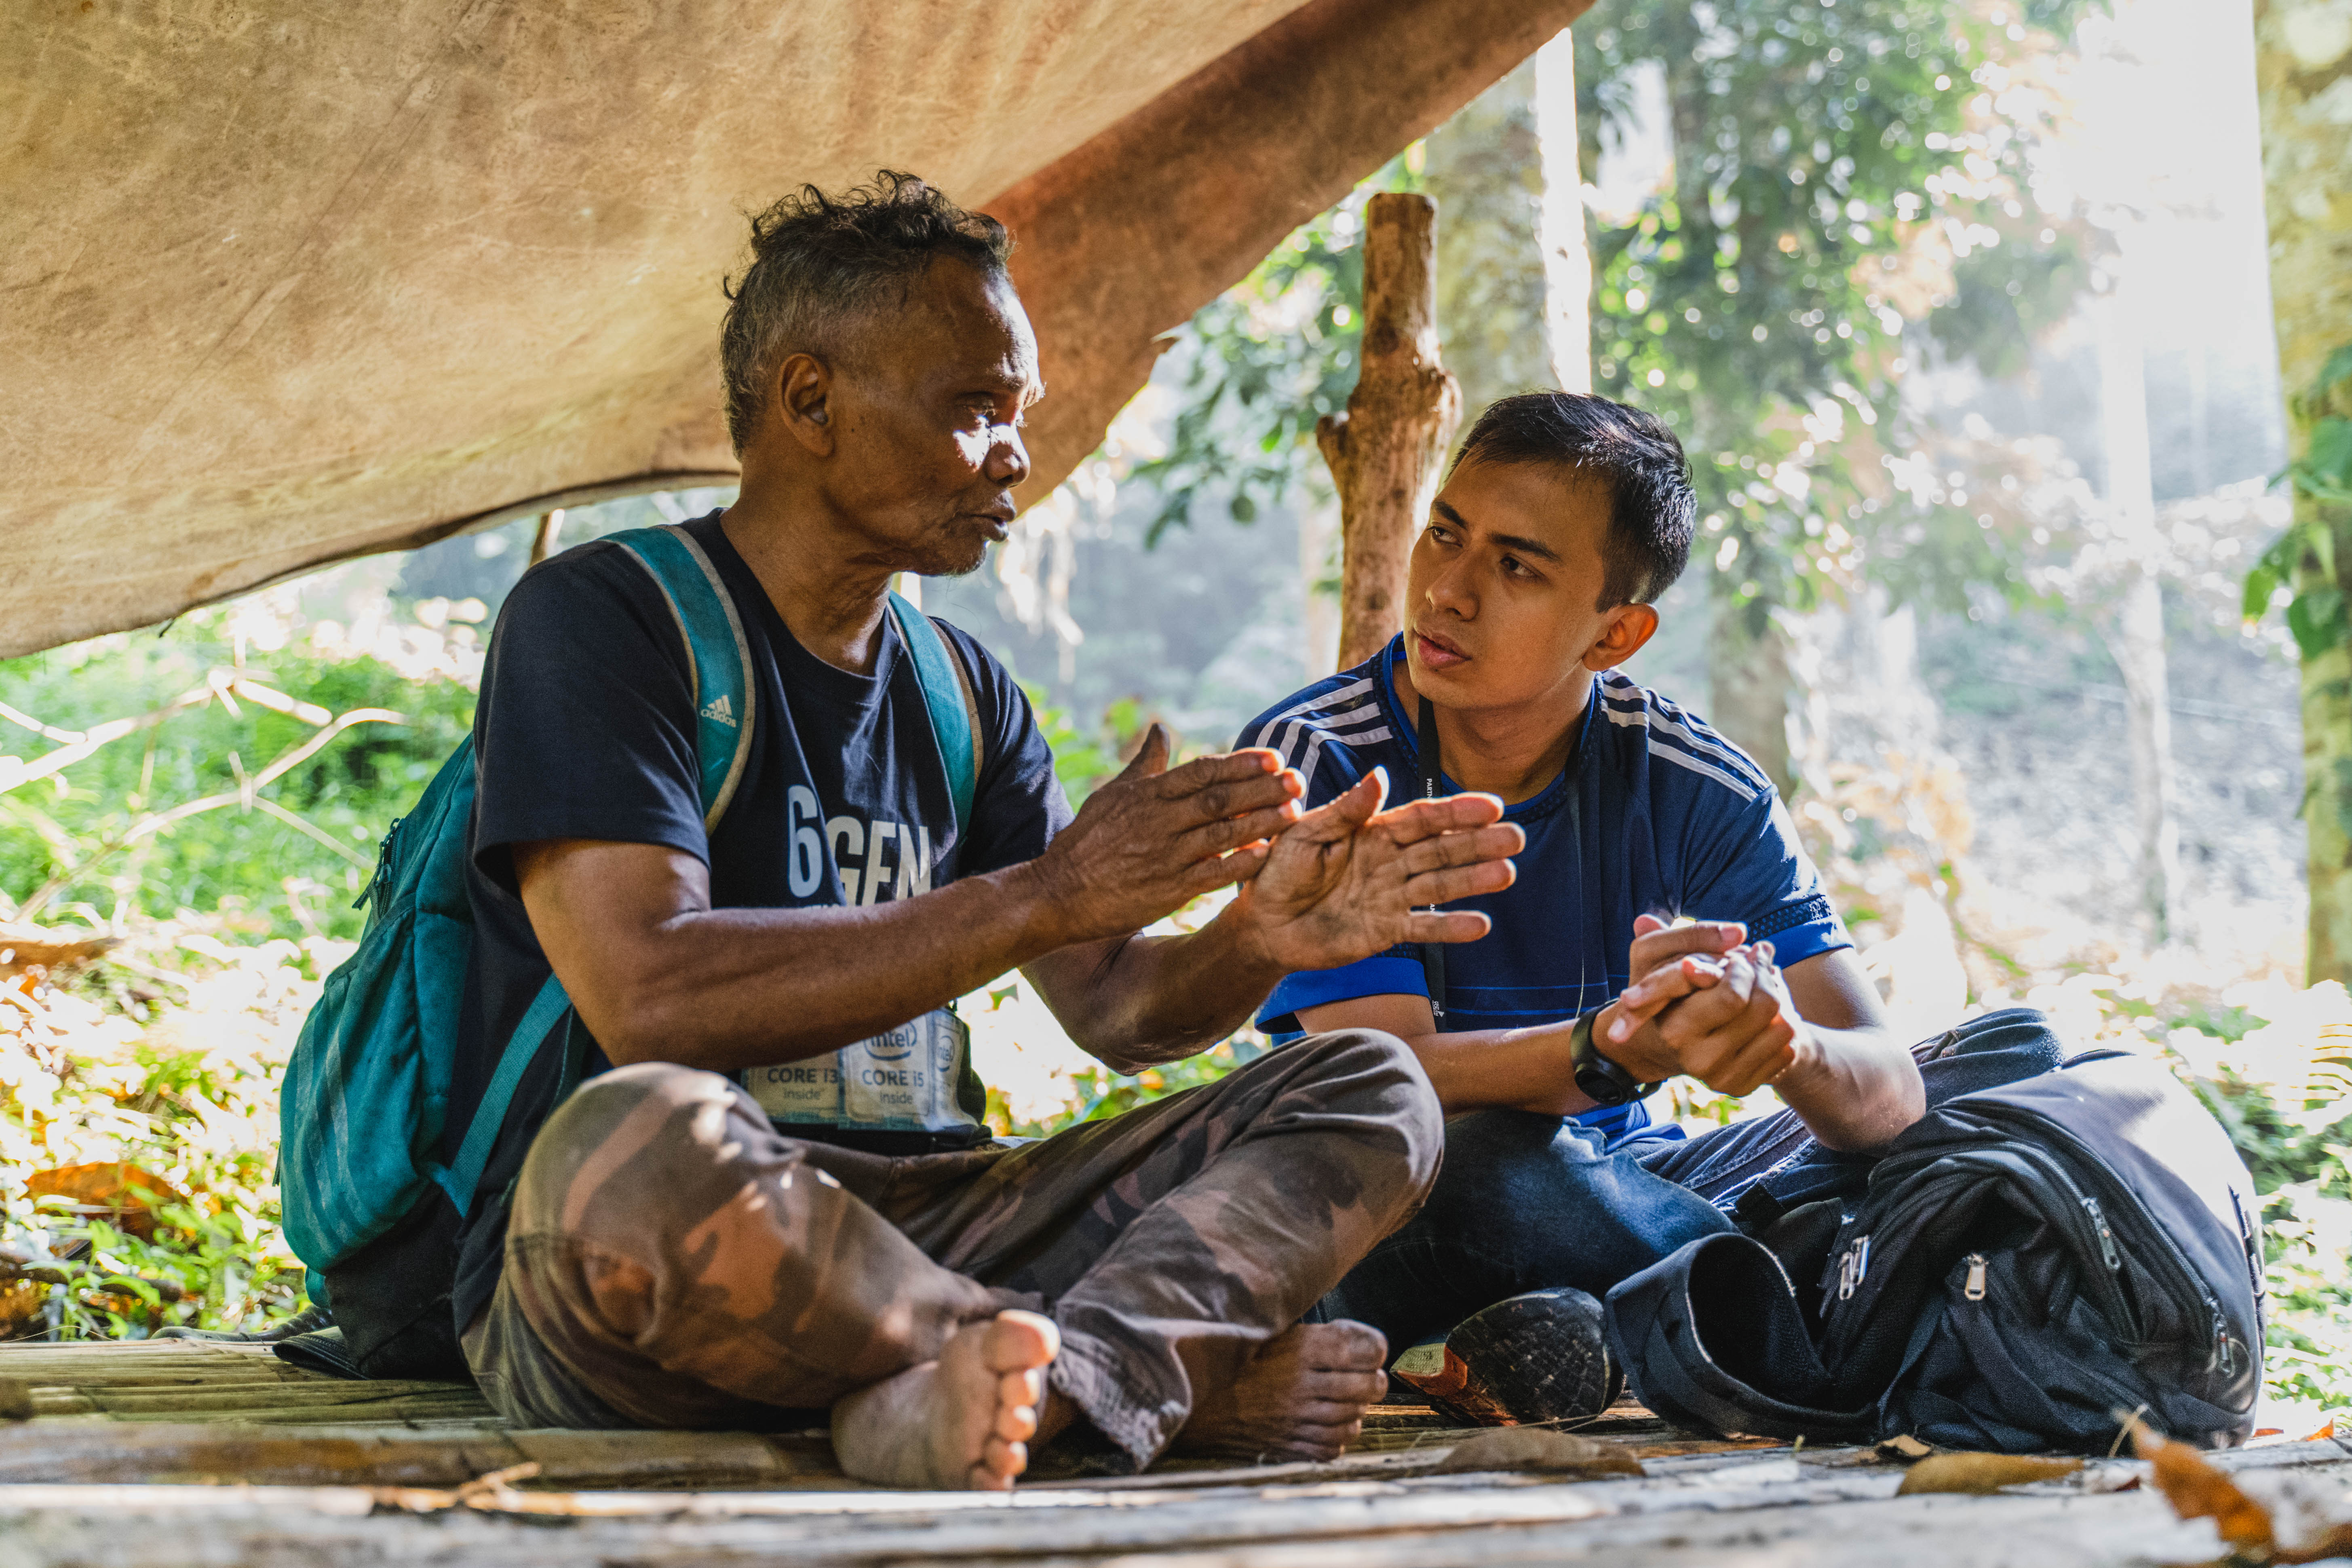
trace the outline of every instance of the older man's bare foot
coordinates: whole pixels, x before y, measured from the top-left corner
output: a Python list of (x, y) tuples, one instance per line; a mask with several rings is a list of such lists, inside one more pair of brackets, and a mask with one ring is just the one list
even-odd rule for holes
[(1270, 1461), (1336, 1458), (1360, 1433), (1363, 1414), (1387, 1391), (1386, 1341), (1379, 1331), (1360, 1322), (1343, 1321), (1333, 1323), (1297, 1325), (1269, 1342), (1230, 1388), (1200, 1392), (1191, 1418), (1174, 1444), (1179, 1452)]
[(836, 1402), (831, 1426), (836, 1455), (845, 1474), (859, 1479), (908, 1489), (1008, 1490), (1026, 1466), (1028, 1439), (1037, 1431), (1045, 1369), (1059, 1349), (1058, 1331), (1052, 1321), (1033, 1312), (1008, 1310), (989, 1321), (969, 1324), (950, 1338), (938, 1357)]

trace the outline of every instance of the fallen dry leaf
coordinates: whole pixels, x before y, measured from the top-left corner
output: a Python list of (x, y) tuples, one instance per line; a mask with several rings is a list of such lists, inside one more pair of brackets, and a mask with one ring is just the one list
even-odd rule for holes
[(116, 1228), (142, 1240), (153, 1240), (154, 1209), (163, 1205), (187, 1203), (187, 1196), (164, 1179), (135, 1164), (122, 1162), (100, 1162), (54, 1167), (26, 1176), (26, 1195), (36, 1199), (46, 1196), (62, 1197), (87, 1210), (100, 1211)]
[(1528, 1471), (1574, 1475), (1583, 1479), (1612, 1476), (1642, 1477), (1641, 1463), (1621, 1447), (1587, 1437), (1541, 1428), (1522, 1426), (1486, 1430), (1456, 1443), (1432, 1473), (1439, 1474), (1483, 1471)]
[(2331, 1525), (2318, 1536), (2293, 1549), (2278, 1549), (2271, 1559), (2273, 1563), (2282, 1564), (2307, 1564), (2352, 1554), (2352, 1523), (2338, 1523)]
[(2229, 1477), (2189, 1446), (2165, 1438), (2136, 1418), (2129, 1423), (2137, 1455), (2151, 1463), (2153, 1482), (2180, 1519), (2212, 1518), (2222, 1540), (2233, 1548), (2265, 1553), (2273, 1546), (2273, 1531), (2269, 1511), (2248, 1496)]
[(91, 962), (120, 943), (120, 939), (73, 928), (45, 928), (31, 924), (0, 922), (0, 977), (36, 972), (46, 974), (68, 971)]
[(536, 1478), (542, 1468), (538, 1461), (530, 1461), (487, 1473), (451, 1489), (390, 1486), (367, 1488), (377, 1508), (429, 1515), (465, 1506), (479, 1511), (502, 1511), (516, 1497), (509, 1483)]
[(44, 1309), (50, 1291), (50, 1284), (36, 1279), (20, 1277), (0, 1279), (0, 1340), (20, 1339), (46, 1331), (47, 1325)]
[(1885, 1439), (1877, 1444), (1874, 1450), (1875, 1458), (1885, 1461), (1909, 1464), (1925, 1458), (1937, 1452), (1933, 1447), (1907, 1433)]
[(2080, 1458), (1971, 1452), (1934, 1454), (1913, 1464), (1899, 1486), (1897, 1496), (1928, 1493), (1993, 1494), (2007, 1486), (2061, 1479), (2079, 1472), (2084, 1466)]

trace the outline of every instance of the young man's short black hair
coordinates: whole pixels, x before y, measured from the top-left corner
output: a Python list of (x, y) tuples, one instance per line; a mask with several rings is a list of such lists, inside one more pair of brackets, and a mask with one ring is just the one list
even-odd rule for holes
[(832, 194), (806, 184), (751, 218), (751, 265), (724, 288), (731, 302), (720, 330), (726, 416), (734, 447), (740, 454), (757, 423), (770, 378), (792, 353), (816, 353), (837, 363), (851, 351), (855, 329), (870, 322), (884, 304), (904, 300), (906, 286), (942, 256), (959, 259), (993, 275), (1004, 275), (1013, 242), (995, 218), (960, 207), (916, 175), (883, 169), (871, 184)]
[(1653, 602), (1676, 580), (1686, 563), (1696, 525), (1696, 494), (1683, 447), (1670, 429), (1654, 416), (1599, 395), (1541, 391), (1504, 397), (1483, 410), (1463, 442), (1453, 467), (1474, 460), (1497, 464), (1548, 463), (1572, 468), (1608, 484), (1611, 499), (1610, 530), (1603, 552), (1605, 571), (1601, 608)]

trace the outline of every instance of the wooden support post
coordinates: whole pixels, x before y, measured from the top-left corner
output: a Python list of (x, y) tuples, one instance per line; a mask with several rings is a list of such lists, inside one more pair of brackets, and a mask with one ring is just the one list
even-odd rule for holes
[(563, 509), (555, 509), (541, 517), (527, 563), (527, 568), (536, 566), (547, 559), (555, 552), (565, 512)]
[(1349, 668), (1373, 656), (1402, 627), (1410, 549), (1436, 491), (1442, 462), (1461, 417), (1461, 395), (1455, 381), (1440, 364), (1434, 289), (1434, 202), (1424, 195), (1390, 193), (1373, 196), (1368, 204), (1364, 244), (1364, 321), (1359, 380), (1344, 413), (1319, 421), (1317, 440), (1334, 478), (1341, 509), (1343, 545), (1339, 668)]

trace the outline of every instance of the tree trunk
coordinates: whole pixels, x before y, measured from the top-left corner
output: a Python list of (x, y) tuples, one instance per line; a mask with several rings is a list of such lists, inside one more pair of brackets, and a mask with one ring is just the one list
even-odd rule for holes
[(1307, 680), (1312, 682), (1339, 667), (1333, 662), (1339, 644), (1339, 604), (1330, 592), (1331, 552), (1339, 529), (1335, 509), (1312, 502), (1301, 507), (1297, 513), (1299, 537), (1298, 565), (1306, 589), (1302, 650)]
[(1446, 216), (1437, 244), (1436, 310), (1445, 367), (1460, 381), (1464, 408), (1472, 415), (1499, 397), (1553, 385), (1549, 343), (1547, 272), (1541, 242), (1544, 172), (1538, 126), (1536, 62), (1530, 59), (1490, 88), (1428, 138), (1424, 185)]
[[(2352, 649), (2340, 641), (2315, 656), (2305, 656), (2300, 666), (2305, 784), (2303, 811), (2306, 822), (2308, 899), (2306, 984), (2333, 980), (2352, 985)], [(2332, 527), (2337, 574), (2332, 585), (2318, 561), (2306, 555), (2293, 584), (2298, 595), (2330, 585), (2352, 594), (2352, 528), (2339, 516)], [(2322, 505), (2309, 497), (2294, 498), (2299, 516)]]
[(2137, 848), (2134, 879), (2137, 905), (2158, 946), (2171, 938), (2179, 875), (2175, 769), (2170, 742), (2168, 657), (2157, 559), (2159, 544), (2155, 522), (2144, 358), (2137, 322), (2127, 316), (2120, 282), (2116, 292), (2095, 302), (2107, 503), (2125, 558), (2114, 601), (2102, 616), (2105, 637), (2124, 679)]
[(1571, 35), (1564, 29), (1525, 64), (1488, 89), (1428, 139), (1425, 185), (1447, 216), (1438, 244), (1438, 310), (1444, 363), (1462, 383), (1465, 409), (1474, 413), (1502, 395), (1555, 386), (1581, 393), (1591, 390), (1589, 312), (1591, 279), (1582, 200)]
[(1545, 278), (1547, 343), (1554, 381), (1562, 391), (1589, 394), (1592, 391), (1590, 315), (1592, 275), (1584, 204), (1574, 73), (1574, 46), (1570, 32), (1564, 30), (1538, 53), (1535, 63), (1535, 115), (1542, 176), (1539, 232)]
[(1340, 500), (1343, 537), (1339, 667), (1349, 668), (1376, 654), (1401, 627), (1410, 546), (1436, 491), (1442, 461), (1461, 416), (1461, 390), (1440, 363), (1435, 316), (1435, 204), (1425, 195), (1389, 193), (1372, 196), (1366, 212), (1363, 333), (1359, 381), (1344, 414), (1321, 419), (1316, 434)]
[[(1339, 665), (1344, 668), (1370, 656), (1399, 626), (1410, 542), (1422, 523), (1465, 405), (1475, 408), (1506, 395), (1554, 385), (1591, 390), (1588, 303), (1591, 287), (1579, 169), (1570, 37), (1564, 30), (1537, 56), (1458, 113), (1429, 139), (1425, 182), (1448, 216), (1444, 232), (1432, 238), (1425, 198), (1376, 196), (1368, 214), (1365, 359), (1347, 420), (1325, 422), (1318, 436), (1341, 489), (1344, 558)], [(1422, 254), (1397, 258), (1387, 305), (1379, 301), (1383, 203), (1423, 200)], [(1347, 467), (1363, 468), (1357, 426), (1375, 405), (1397, 426), (1370, 460), (1391, 478), (1360, 477), (1351, 499)], [(1383, 308), (1402, 311), (1391, 342), (1406, 351), (1386, 366), (1376, 366), (1373, 339)], [(1369, 510), (1402, 498), (1411, 498), (1401, 515), (1374, 521)], [(1308, 637), (1311, 658), (1318, 626), (1310, 578)], [(1412, 484), (1397, 488), (1408, 461), (1419, 463)], [(1426, 460), (1409, 458), (1409, 450), (1426, 436)], [(1392, 382), (1396, 392), (1367, 393)]]
[[(2352, 34), (2338, 11), (2306, 0), (2255, 0), (2256, 66), (2261, 105), (2272, 282), (2283, 385), (2288, 390), (2290, 455), (2304, 457), (2316, 410), (2300, 407), (2293, 395), (2311, 385), (2329, 352), (2352, 339), (2352, 202), (2343, 198), (2345, 171), (2352, 166), (2352, 124), (2317, 100), (2341, 100), (2352, 65)], [(2339, 643), (2302, 665), (2309, 897), (2308, 983), (2352, 980), (2352, 653)], [(2307, 560), (2296, 591), (2329, 586), (2352, 591), (2352, 521), (2334, 519), (2336, 583), (2326, 584), (2317, 560)], [(2319, 501), (2297, 495), (2298, 521), (2322, 521)]]

